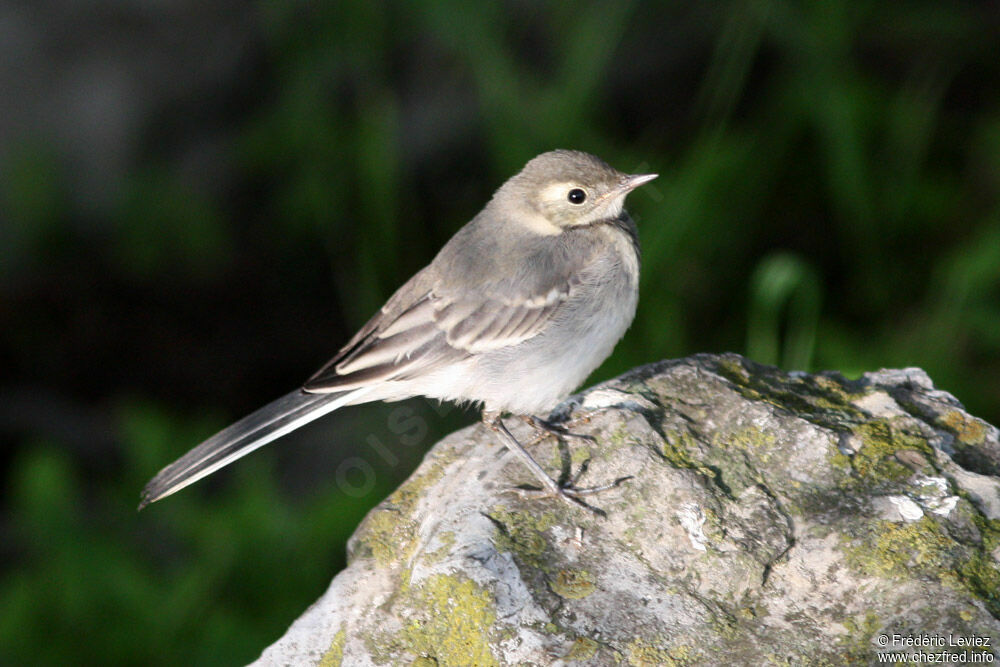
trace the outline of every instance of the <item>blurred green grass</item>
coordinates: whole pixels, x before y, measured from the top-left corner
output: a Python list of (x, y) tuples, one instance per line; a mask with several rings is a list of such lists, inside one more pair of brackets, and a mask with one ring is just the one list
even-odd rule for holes
[[(185, 177), (180, 158), (163, 145), (142, 156), (102, 215), (75, 207), (67, 170), (45, 138), (28, 138), (0, 154), (0, 194), (8, 224), (0, 225), (0, 310), (6, 317), (0, 352), (12, 371), (4, 389), (41, 388), (105, 419), (104, 447), (51, 426), (61, 414), (25, 423), (9, 416), (0, 530), (0, 664), (238, 664), (252, 659), (319, 595), (343, 561), (344, 542), (366, 510), (391, 490), (405, 470), (379, 471), (370, 494), (354, 499), (306, 475), (287, 480), (289, 460), (316, 454), (299, 446), (242, 460), (219, 486), (194, 487), (136, 516), (137, 491), (155, 471), (230, 419), (292, 388), (331, 353), (532, 155), (557, 146), (586, 149), (627, 171), (657, 171), (662, 177), (629, 198), (644, 248), (640, 309), (635, 324), (594, 381), (651, 361), (698, 352), (732, 350), (793, 370), (835, 369), (852, 376), (882, 367), (920, 366), (982, 418), (1000, 423), (1000, 61), (995, 58), (996, 15), (967, 4), (848, 2), (802, 4), (752, 0), (716, 3), (462, 4), (261, 3), (257, 8), (263, 38), (250, 104), (224, 117), (225, 186)], [(337, 434), (344, 447), (359, 447), (385, 420), (388, 406)], [(427, 445), (462, 419), (428, 417)]]
[(192, 496), (181, 496), (158, 512), (134, 513), (136, 493), (150, 473), (171, 457), (174, 443), (195, 441), (205, 432), (205, 423), (190, 422), (150, 404), (129, 402), (119, 407), (118, 425), (128, 458), (122, 462), (125, 474), (90, 494), (69, 456), (54, 443), (34, 443), (15, 463), (9, 484), (9, 535), (19, 547), (16, 559), (21, 564), (0, 581), (4, 611), (0, 618), (0, 644), (5, 664), (242, 664), (254, 659), (261, 649), (246, 638), (276, 636), (326, 586), (334, 564), (343, 563), (342, 545), (375, 499), (392, 491), (385, 483), (366, 499), (347, 497), (333, 488), (296, 504), (278, 491), (274, 467), (258, 457), (239, 469), (230, 493), (219, 494), (207, 505)]

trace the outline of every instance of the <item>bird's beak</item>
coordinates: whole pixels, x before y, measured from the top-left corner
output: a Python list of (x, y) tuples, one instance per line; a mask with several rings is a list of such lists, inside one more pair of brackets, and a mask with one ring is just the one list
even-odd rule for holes
[(617, 187), (610, 190), (600, 197), (598, 201), (610, 201), (618, 203), (614, 213), (616, 215), (621, 209), (622, 203), (626, 195), (634, 189), (658, 177), (658, 174), (643, 174), (639, 175), (626, 175), (622, 177)]
[(658, 177), (658, 174), (643, 174), (639, 175), (627, 175), (622, 181), (619, 187), (619, 191), (626, 193), (644, 184), (649, 182)]

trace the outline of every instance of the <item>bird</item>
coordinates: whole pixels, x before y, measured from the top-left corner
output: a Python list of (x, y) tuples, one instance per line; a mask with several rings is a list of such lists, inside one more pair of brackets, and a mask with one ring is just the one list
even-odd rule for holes
[(504, 425), (503, 415), (520, 416), (537, 426), (548, 427), (546, 420), (531, 418), (553, 408), (576, 388), (608, 357), (635, 317), (638, 299), (640, 255), (637, 225), (624, 209), (626, 195), (658, 174), (625, 174), (593, 155), (581, 151), (560, 149), (539, 154), (498, 189), (480, 213), (455, 233), (427, 266), (412, 276), (344, 346), (301, 387), (268, 404), (209, 438), (159, 472), (143, 489), (139, 509), (172, 494), (282, 436), (340, 408), (375, 401), (396, 401), (417, 396), (482, 407), (481, 419), (542, 483), (544, 492), (583, 505), (582, 496), (614, 485), (584, 489), (554, 481)]

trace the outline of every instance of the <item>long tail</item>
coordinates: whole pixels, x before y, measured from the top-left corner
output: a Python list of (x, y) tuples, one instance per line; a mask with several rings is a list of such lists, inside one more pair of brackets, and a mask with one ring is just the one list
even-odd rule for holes
[(270, 403), (211, 437), (159, 472), (143, 489), (139, 509), (176, 492), (280, 437), (347, 404), (355, 402), (374, 387), (370, 385), (353, 391), (334, 393), (307, 393), (301, 390), (294, 391)]

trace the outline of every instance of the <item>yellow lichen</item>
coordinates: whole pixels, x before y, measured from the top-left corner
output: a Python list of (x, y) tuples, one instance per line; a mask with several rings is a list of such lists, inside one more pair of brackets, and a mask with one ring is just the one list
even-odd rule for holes
[(360, 533), (360, 539), (380, 566), (384, 566), (397, 561), (405, 561), (414, 553), (415, 545), (413, 540), (416, 524), (401, 517), (396, 513), (385, 509), (377, 509), (365, 520)]
[(895, 577), (931, 576), (950, 588), (963, 591), (983, 601), (993, 614), (1000, 614), (1000, 570), (990, 553), (990, 546), (997, 537), (991, 527), (984, 522), (978, 522), (983, 539), (980, 547), (974, 547), (957, 542), (932, 518), (925, 516), (916, 522), (904, 524), (881, 520), (875, 523), (873, 534), (863, 541), (846, 546), (847, 563), (856, 569), (870, 576)]
[(850, 459), (851, 466), (860, 479), (868, 481), (900, 481), (912, 475), (912, 470), (900, 462), (899, 455), (905, 452), (921, 454), (925, 459), (934, 459), (933, 450), (925, 438), (907, 432), (886, 419), (877, 419), (857, 425), (854, 430), (854, 435), (860, 440), (861, 446)]
[(578, 637), (573, 643), (565, 657), (569, 661), (585, 661), (593, 657), (599, 647), (598, 642), (586, 637)]
[(553, 592), (565, 599), (582, 599), (593, 593), (596, 589), (594, 576), (586, 570), (571, 570), (563, 569), (558, 572), (556, 576), (549, 584)]
[(995, 616), (1000, 612), (1000, 571), (995, 560), (980, 550), (962, 563), (957, 572), (960, 584), (975, 596), (982, 600)]
[(441, 560), (448, 555), (456, 540), (454, 531), (444, 531), (437, 536), (441, 546), (433, 551), (425, 554), (426, 559), (431, 562), (436, 562)]
[(853, 664), (860, 664), (870, 659), (872, 646), (871, 640), (873, 636), (882, 626), (875, 611), (867, 610), (863, 618), (847, 618), (843, 622), (846, 633), (838, 638), (838, 644), (846, 663)]
[(356, 533), (358, 541), (376, 561), (381, 567), (397, 561), (405, 561), (413, 554), (415, 547), (414, 539), (416, 523), (409, 518), (426, 488), (439, 480), (444, 472), (444, 465), (435, 464), (422, 474), (410, 478), (367, 516)]
[(330, 647), (322, 657), (318, 667), (340, 667), (343, 661), (343, 652), (346, 639), (346, 633), (344, 629), (340, 629), (335, 635)]
[(763, 463), (768, 463), (775, 447), (776, 439), (772, 433), (765, 432), (758, 429), (748, 428), (733, 434), (724, 440), (724, 445), (732, 449), (750, 453), (754, 453), (755, 457)]
[(715, 478), (715, 472), (694, 458), (693, 452), (699, 447), (697, 441), (691, 434), (685, 433), (666, 434), (661, 452), (664, 458), (673, 466), (680, 469), (692, 469), (710, 478)]
[(985, 440), (988, 430), (985, 423), (958, 410), (953, 410), (942, 415), (937, 419), (938, 423), (954, 433), (956, 438), (963, 444), (972, 446), (981, 444)]
[(626, 646), (628, 664), (634, 667), (673, 667), (687, 664), (690, 659), (690, 649), (686, 646), (675, 647), (670, 649), (661, 648), (645, 642), (640, 639), (635, 639)]
[(501, 527), (496, 538), (497, 548), (502, 551), (509, 551), (520, 557), (530, 564), (537, 566), (543, 564), (542, 556), (549, 545), (544, 533), (557, 522), (555, 514), (550, 511), (539, 513), (521, 512), (497, 505), (493, 507), (488, 516)]
[(749, 382), (750, 377), (746, 370), (738, 358), (732, 357), (718, 359), (717, 367), (720, 373), (725, 377), (738, 384), (745, 384)]
[(916, 522), (904, 524), (881, 520), (875, 523), (874, 539), (847, 549), (847, 560), (849, 564), (864, 573), (873, 576), (910, 576), (914, 571), (926, 575), (940, 575), (948, 569), (950, 557), (949, 549), (955, 544), (941, 529), (935, 521), (926, 516)]
[(420, 656), (435, 660), (438, 665), (498, 665), (489, 645), (489, 632), (495, 620), (493, 597), (470, 580), (456, 575), (439, 574), (428, 578), (411, 589), (412, 607), (419, 614), (403, 629), (403, 636), (412, 652)]

